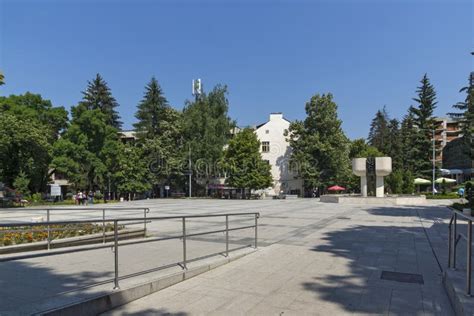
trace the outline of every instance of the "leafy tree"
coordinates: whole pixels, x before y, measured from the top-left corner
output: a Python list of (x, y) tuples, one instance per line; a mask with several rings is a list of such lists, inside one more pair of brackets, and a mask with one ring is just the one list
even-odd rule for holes
[(183, 158), (187, 160), (188, 152), (187, 148), (190, 148), (194, 169), (200, 183), (207, 187), (211, 178), (218, 175), (218, 171), (215, 167), (217, 162), (222, 158), (223, 152), (223, 148), (228, 142), (230, 138), (230, 132), (235, 123), (229, 118), (228, 114), (229, 104), (227, 98), (227, 87), (218, 85), (208, 94), (203, 94), (193, 102), (187, 102), (183, 112), (183, 139), (185, 146), (183, 146)]
[(182, 132), (181, 113), (170, 107), (156, 79), (152, 78), (146, 89), (143, 100), (139, 103), (136, 115), (138, 122), (134, 125), (136, 129), (139, 143), (144, 149), (143, 153), (144, 157), (149, 163), (153, 176), (151, 180), (156, 192), (157, 187), (172, 184), (177, 187), (182, 181), (179, 172), (182, 155)]
[[(57, 139), (60, 133), (67, 125), (67, 111), (62, 107), (54, 107), (50, 101), (43, 99), (40, 95), (27, 92), (23, 95), (11, 95), (7, 97), (0, 97), (0, 119), (3, 123), (0, 127), (0, 139), (5, 142), (2, 152), (0, 165), (3, 170), (0, 174), (0, 180), (12, 185), (22, 169), (29, 182), (29, 190), (35, 192), (46, 191), (48, 180), (48, 165), (51, 160), (50, 154), (51, 146)], [(31, 139), (27, 139), (29, 131), (31, 131)], [(32, 150), (38, 150), (37, 154)]]
[(82, 92), (83, 96), (83, 100), (80, 103), (81, 106), (88, 110), (94, 110), (98, 109), (106, 115), (106, 123), (118, 129), (121, 127), (120, 117), (115, 108), (119, 106), (116, 100), (112, 95), (110, 89), (100, 74), (96, 74), (96, 77), (92, 81), (88, 81), (88, 85), (85, 91)]
[(390, 136), (389, 119), (388, 114), (385, 105), (382, 110), (378, 110), (374, 118), (371, 123), (368, 139), (368, 144), (376, 148), (384, 154), (388, 155), (390, 150), (390, 140), (391, 134)]
[(461, 125), (463, 137), (462, 138), (465, 145), (466, 151), (470, 156), (470, 157), (474, 157), (474, 72), (471, 72), (469, 80), (469, 86), (464, 87), (459, 91), (462, 93), (466, 92), (466, 97), (464, 102), (459, 102), (452, 106), (461, 112), (453, 113), (449, 113), (451, 117), (459, 120)]
[(8, 186), (14, 186), (14, 183), (21, 173), (21, 177), (29, 179), (29, 191), (38, 192), (45, 190), (48, 180), (48, 166), (50, 159), (50, 155), (51, 145), (45, 132), (45, 127), (37, 121), (26, 118), (21, 118), (10, 113), (4, 112), (0, 112), (0, 180)]
[(350, 143), (349, 158), (356, 158), (377, 157), (381, 157), (385, 155), (375, 147), (368, 144), (366, 142), (364, 138), (360, 138), (355, 140)]
[(43, 99), (41, 95), (28, 92), (23, 95), (11, 95), (8, 97), (0, 97), (0, 113), (9, 113), (14, 115), (19, 118), (35, 121), (44, 126), (45, 134), (49, 136), (49, 141), (51, 144), (58, 139), (59, 135), (67, 126), (68, 118), (68, 114), (64, 107), (53, 107), (51, 101)]
[(51, 164), (52, 168), (64, 174), (76, 188), (93, 190), (99, 188), (105, 189), (107, 183), (110, 178), (117, 170), (117, 157), (119, 149), (118, 131), (116, 127), (119, 123), (114, 111), (116, 103), (109, 90), (99, 74), (94, 82), (88, 84), (88, 88), (84, 95), (84, 99), (76, 106), (71, 108), (72, 118), (70, 126), (63, 136), (55, 143), (53, 153), (54, 158)]
[(328, 186), (336, 184), (343, 184), (349, 180), (350, 176), (349, 145), (349, 141), (343, 132), (341, 126), (342, 122), (337, 116), (337, 105), (333, 100), (333, 96), (330, 94), (314, 95), (305, 107), (307, 116), (304, 121), (296, 121), (290, 124), (289, 130), (286, 134), (289, 138), (289, 142), (292, 149), (291, 164), (299, 166), (299, 176), (304, 179), (304, 186), (309, 189), (317, 187)]
[(434, 127), (434, 123), (433, 112), (436, 107), (436, 93), (426, 74), (423, 77), (417, 90), (417, 97), (412, 99), (418, 104), (409, 108), (409, 111), (412, 116), (413, 124), (416, 128), (416, 136), (412, 145), (413, 145), (419, 153), (413, 161), (413, 171), (415, 175), (421, 177), (430, 175), (432, 171), (432, 164), (431, 160), (432, 146), (431, 140), (432, 136), (432, 130)]
[(151, 186), (149, 180), (148, 164), (143, 159), (143, 153), (141, 148), (133, 145), (123, 145), (121, 144), (118, 151), (117, 170), (114, 176), (116, 180), (117, 188), (118, 192), (122, 195), (128, 195), (129, 200), (134, 199), (136, 193), (142, 193), (150, 190)]
[(260, 150), (260, 142), (252, 129), (246, 128), (236, 135), (230, 140), (229, 145), (224, 154), (224, 164), (229, 171), (228, 176), (226, 180), (229, 185), (237, 188), (246, 189), (264, 189), (272, 186), (273, 182), (270, 170), (271, 166), (266, 161), (262, 160)]
[(17, 192), (24, 196), (29, 196), (30, 192), (29, 188), (30, 180), (25, 172), (21, 171), (20, 172), (13, 183), (13, 186)]

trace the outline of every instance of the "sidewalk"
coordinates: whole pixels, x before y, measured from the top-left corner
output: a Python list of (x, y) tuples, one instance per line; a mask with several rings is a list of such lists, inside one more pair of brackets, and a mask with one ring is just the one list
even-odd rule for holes
[[(340, 216), (339, 220), (314, 226), (311, 234), (297, 234), (239, 260), (108, 312), (106, 315), (210, 315), (248, 314), (252, 315), (313, 314), (328, 315), (357, 314), (423, 315), (452, 315), (453, 311), (441, 282), (445, 261), (447, 227), (445, 221), (449, 213), (442, 207), (392, 208), (357, 209), (350, 215)], [(399, 281), (381, 279), (382, 271), (416, 274), (420, 276), (403, 275)], [(423, 283), (407, 283), (402, 281), (418, 281), (421, 275)]]

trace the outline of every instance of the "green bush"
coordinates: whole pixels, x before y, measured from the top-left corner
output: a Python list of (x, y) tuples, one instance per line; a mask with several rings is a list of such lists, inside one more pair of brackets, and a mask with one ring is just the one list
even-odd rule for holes
[(453, 203), (452, 207), (460, 211), (464, 210), (463, 209), (468, 207), (468, 203)]
[(451, 193), (438, 194), (432, 195), (434, 194), (427, 194), (426, 197), (428, 199), (456, 199), (460, 197), (454, 192), (449, 192)]
[(42, 201), (42, 198), (41, 193), (35, 193), (31, 195), (31, 201), (36, 203)]

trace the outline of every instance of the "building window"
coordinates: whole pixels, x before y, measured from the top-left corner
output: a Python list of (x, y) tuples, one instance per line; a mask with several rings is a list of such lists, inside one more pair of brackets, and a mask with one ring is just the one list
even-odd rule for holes
[(265, 163), (270, 164), (270, 161), (268, 160), (264, 160)]
[(267, 134), (269, 134), (269, 130), (268, 129), (264, 132)]
[(270, 151), (270, 142), (266, 141), (265, 141), (263, 142), (262, 143), (262, 152), (266, 153)]

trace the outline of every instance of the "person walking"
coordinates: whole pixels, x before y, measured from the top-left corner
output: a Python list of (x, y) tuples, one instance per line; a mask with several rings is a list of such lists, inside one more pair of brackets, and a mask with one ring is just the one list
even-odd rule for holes
[(88, 196), (88, 200), (91, 205), (93, 205), (94, 199), (94, 194), (92, 190), (90, 190)]

